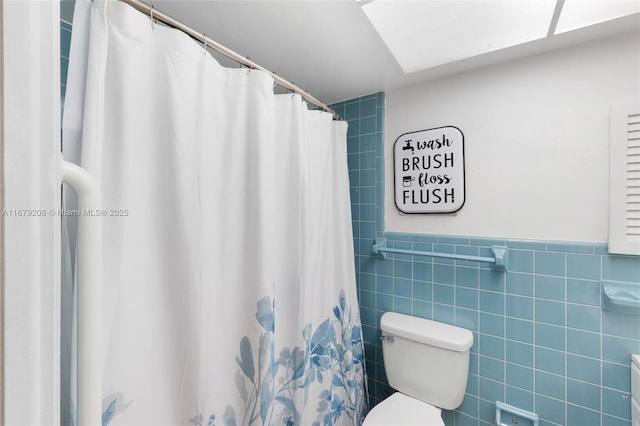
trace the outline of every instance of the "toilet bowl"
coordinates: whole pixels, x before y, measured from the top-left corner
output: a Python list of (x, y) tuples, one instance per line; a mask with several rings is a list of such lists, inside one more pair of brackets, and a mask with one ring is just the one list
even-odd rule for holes
[(387, 312), (381, 317), (380, 326), (385, 371), (389, 385), (397, 391), (372, 409), (363, 421), (363, 426), (399, 426), (403, 425), (444, 426), (441, 414), (441, 409), (454, 410), (461, 404), (464, 397), (468, 375), (470, 349), (473, 343), (473, 335), (469, 330), (433, 321), (397, 313)]
[(440, 409), (399, 392), (398, 391), (374, 407), (365, 418), (362, 426), (393, 426), (397, 425), (434, 426), (444, 426)]

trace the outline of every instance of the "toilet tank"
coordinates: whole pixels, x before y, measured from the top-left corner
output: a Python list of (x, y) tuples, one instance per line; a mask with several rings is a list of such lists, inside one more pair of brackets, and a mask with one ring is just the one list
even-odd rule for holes
[(381, 318), (382, 343), (385, 371), (389, 385), (400, 392), (443, 409), (455, 409), (461, 404), (464, 397), (468, 376), (470, 349), (473, 343), (473, 335), (469, 330), (438, 322), (386, 311)]

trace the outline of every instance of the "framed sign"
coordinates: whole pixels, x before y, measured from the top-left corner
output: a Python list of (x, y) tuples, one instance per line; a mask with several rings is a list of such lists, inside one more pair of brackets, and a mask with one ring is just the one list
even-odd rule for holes
[(400, 212), (411, 214), (432, 213), (452, 213), (461, 209), (465, 201), (464, 148), (464, 135), (458, 128), (451, 126), (406, 133), (396, 139), (393, 149), (394, 153), (395, 203)]

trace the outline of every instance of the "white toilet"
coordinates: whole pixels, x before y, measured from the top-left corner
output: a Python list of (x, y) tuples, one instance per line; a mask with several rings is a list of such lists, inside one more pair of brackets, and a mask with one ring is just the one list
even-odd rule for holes
[(387, 312), (381, 317), (382, 344), (385, 370), (389, 385), (398, 391), (374, 407), (365, 418), (362, 426), (390, 426), (413, 425), (429, 426), (444, 425), (441, 415), (441, 409), (455, 409), (461, 404), (464, 397), (468, 375), (470, 349), (473, 343), (473, 335), (469, 330), (429, 320), (391, 312)]

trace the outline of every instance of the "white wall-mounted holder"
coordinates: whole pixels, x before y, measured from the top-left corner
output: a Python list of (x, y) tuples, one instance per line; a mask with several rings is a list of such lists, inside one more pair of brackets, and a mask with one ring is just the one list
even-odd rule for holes
[(376, 239), (372, 249), (372, 253), (378, 255), (381, 259), (386, 259), (386, 253), (392, 253), (442, 258), (491, 263), (494, 271), (506, 272), (508, 263), (508, 248), (504, 246), (491, 246), (493, 257), (487, 257), (436, 252), (429, 252), (413, 250), (389, 248), (386, 247), (386, 240), (382, 239)]

